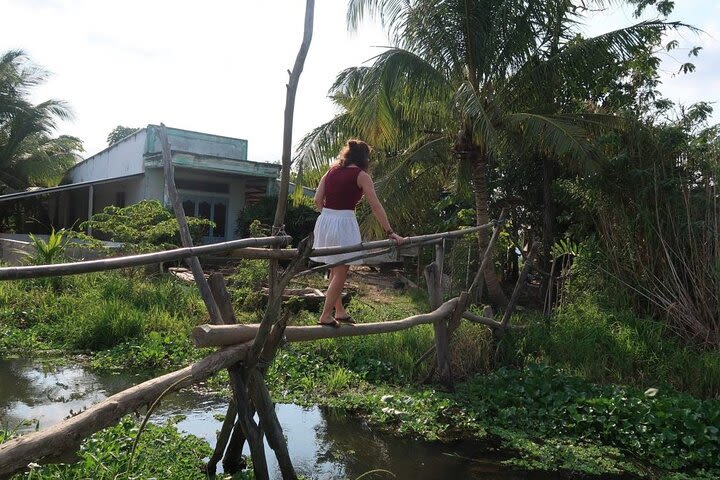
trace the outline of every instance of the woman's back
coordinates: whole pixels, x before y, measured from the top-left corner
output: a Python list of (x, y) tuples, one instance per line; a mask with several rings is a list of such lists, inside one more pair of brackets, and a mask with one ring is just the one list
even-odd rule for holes
[(324, 207), (336, 210), (354, 210), (357, 204), (362, 197), (363, 193), (362, 189), (358, 186), (357, 181), (358, 176), (362, 170), (356, 167), (333, 167), (327, 173), (325, 179), (325, 200)]

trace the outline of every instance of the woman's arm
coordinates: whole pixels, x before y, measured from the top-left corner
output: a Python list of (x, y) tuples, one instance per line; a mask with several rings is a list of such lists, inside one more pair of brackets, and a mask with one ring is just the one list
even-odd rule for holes
[(326, 175), (324, 175), (321, 180), (318, 186), (314, 197), (314, 201), (317, 211), (321, 211), (324, 207), (325, 193), (325, 179)]
[(405, 240), (405, 238), (395, 234), (390, 225), (385, 210), (377, 196), (374, 188), (374, 184), (370, 175), (363, 171), (358, 176), (357, 182), (359, 187), (362, 189), (364, 195), (371, 207), (373, 213), (383, 229), (387, 237), (396, 241), (401, 245)]

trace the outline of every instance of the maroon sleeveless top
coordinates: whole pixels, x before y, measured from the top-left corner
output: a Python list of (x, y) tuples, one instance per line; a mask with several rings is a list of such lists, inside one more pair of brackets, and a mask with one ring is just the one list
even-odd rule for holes
[(328, 172), (325, 178), (325, 207), (336, 210), (354, 210), (363, 195), (362, 189), (357, 184), (357, 179), (362, 169), (353, 167), (333, 167)]

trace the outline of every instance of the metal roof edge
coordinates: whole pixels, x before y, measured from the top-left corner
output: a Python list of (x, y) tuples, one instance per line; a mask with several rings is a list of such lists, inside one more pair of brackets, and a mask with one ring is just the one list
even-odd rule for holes
[(29, 191), (16, 192), (0, 196), (0, 203), (13, 200), (46, 194), (49, 194), (94, 185), (117, 182), (144, 175), (144, 173), (139, 173), (124, 176), (74, 183), (73, 183)]

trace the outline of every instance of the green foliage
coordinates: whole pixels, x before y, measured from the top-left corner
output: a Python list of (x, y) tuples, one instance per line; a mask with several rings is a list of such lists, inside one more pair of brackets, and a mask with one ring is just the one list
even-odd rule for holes
[[(174, 215), (159, 202), (155, 200), (144, 200), (136, 204), (125, 207), (108, 206), (104, 208), (102, 213), (94, 214), (91, 219), (81, 224), (80, 229), (92, 228), (94, 234), (108, 240), (125, 244), (127, 249), (146, 251), (161, 248), (171, 248), (181, 245), (178, 223)], [(198, 242), (203, 232), (206, 228), (214, 226), (213, 222), (206, 219), (191, 217), (186, 218), (194, 241)]]
[(28, 351), (27, 346), (46, 348), (101, 350), (132, 341), (148, 352), (136, 353), (137, 359), (128, 362), (146, 366), (167, 365), (180, 361), (186, 347), (179, 344), (171, 348), (166, 357), (160, 357), (158, 350), (166, 341), (155, 336), (143, 337), (153, 332), (185, 339), (190, 329), (204, 319), (204, 307), (197, 291), (170, 278), (146, 279), (125, 276), (118, 272), (106, 272), (66, 278), (61, 291), (35, 281), (0, 282), (0, 351)]
[[(491, 376), (471, 382), (458, 389), (458, 398), (476, 408), (476, 413), (492, 421), (496, 427), (526, 432), (526, 438), (578, 439), (583, 442), (617, 448), (627, 458), (637, 457), (655, 467), (671, 471), (685, 471), (702, 466), (716, 468), (720, 467), (720, 440), (716, 426), (720, 418), (720, 402), (713, 400), (700, 400), (662, 390), (658, 393), (617, 386), (597, 386), (575, 377), (570, 377), (552, 368), (543, 366), (532, 366), (523, 370), (500, 370)], [(482, 408), (478, 408), (477, 398), (482, 398)]]
[(188, 337), (152, 331), (137, 342), (125, 342), (110, 349), (98, 352), (91, 361), (92, 368), (98, 370), (131, 371), (153, 370), (158, 371), (181, 367), (202, 354), (201, 350), (194, 348)]
[(593, 175), (560, 182), (558, 186), (575, 210), (576, 228), (581, 235), (593, 235), (597, 240), (595, 262), (601, 282), (614, 296), (619, 291), (627, 291), (636, 314), (664, 319), (669, 329), (689, 343), (716, 350), (720, 343), (720, 300), (717, 294), (720, 283), (720, 272), (715, 261), (720, 255), (717, 202), (718, 164), (720, 157), (720, 127), (706, 124), (713, 109), (703, 101), (675, 114), (669, 110), (655, 112), (641, 123), (633, 122), (624, 131), (602, 137), (598, 143), (607, 153), (608, 163)]
[[(277, 201), (277, 197), (268, 197), (263, 198), (254, 204), (246, 205), (237, 218), (236, 233), (244, 237), (260, 233), (268, 234), (274, 222), (274, 218)], [(295, 245), (313, 231), (315, 222), (318, 215), (309, 199), (296, 205), (292, 199), (288, 199), (288, 203), (285, 221), (285, 232), (292, 237)], [(257, 225), (256, 221), (260, 222), (261, 228)]]
[(262, 285), (266, 282), (268, 274), (268, 262), (265, 260), (242, 260), (237, 265), (233, 274), (229, 276), (227, 282), (231, 295), (232, 300), (238, 311), (247, 311), (252, 312), (261, 307), (262, 299), (260, 292)]
[(30, 246), (34, 249), (34, 253), (27, 253), (28, 257), (32, 263), (38, 265), (55, 263), (61, 260), (69, 241), (66, 230), (62, 229), (56, 232), (53, 228), (47, 241), (37, 237), (31, 233), (29, 234), (30, 242)]
[(205, 480), (206, 476), (202, 471), (202, 459), (212, 453), (210, 446), (203, 440), (192, 435), (180, 433), (172, 422), (160, 426), (149, 424), (144, 431), (135, 454), (132, 467), (132, 476), (128, 470), (129, 456), (134, 440), (138, 433), (138, 425), (129, 417), (125, 417), (116, 425), (96, 433), (84, 441), (78, 454), (79, 461), (70, 465), (60, 464), (42, 466), (32, 463), (30, 471), (12, 478), (32, 480), (51, 479), (59, 480), (82, 479), (113, 480), (119, 478), (163, 478), (183, 480)]
[(118, 125), (109, 133), (106, 139), (109, 147), (135, 132), (141, 129), (138, 128), (128, 127)]
[(503, 342), (504, 362), (522, 366), (527, 362), (547, 362), (595, 382), (631, 384), (640, 386), (669, 385), (678, 390), (702, 397), (720, 398), (720, 353), (683, 344), (663, 321), (646, 316), (636, 316), (627, 302), (623, 305), (620, 287), (603, 285), (605, 277), (596, 268), (592, 248), (585, 248), (583, 256), (576, 257), (565, 296), (568, 300), (558, 309), (551, 322), (532, 312), (514, 316), (511, 323), (526, 325), (522, 332), (508, 336)]
[(72, 116), (70, 110), (64, 102), (56, 100), (47, 100), (37, 104), (31, 102), (31, 89), (44, 82), (49, 74), (32, 63), (24, 52), (17, 50), (12, 50), (0, 54), (0, 192), (5, 189), (22, 190), (30, 186), (48, 186), (57, 185), (68, 168), (74, 165), (77, 153), (82, 151), (82, 142), (77, 138), (69, 136), (51, 137), (57, 121), (68, 119)]
[[(349, 409), (362, 414), (373, 424), (402, 435), (417, 436), (430, 440), (448, 440), (474, 438), (495, 438), (517, 454), (508, 463), (532, 469), (559, 470), (598, 475), (628, 473), (649, 477), (682, 472), (692, 478), (701, 478), (705, 471), (720, 472), (720, 442), (717, 425), (720, 420), (720, 401), (696, 399), (665, 388), (641, 390), (614, 385), (600, 386), (550, 367), (532, 364), (523, 369), (500, 369), (487, 376), (478, 376), (458, 385), (455, 394), (442, 393), (424, 388), (391, 387), (380, 378), (362, 374), (342, 363), (342, 359), (319, 349), (315, 352), (293, 347), (280, 353), (267, 378), (276, 398), (305, 404), (316, 403)], [(396, 349), (406, 348), (403, 343), (397, 343)]]

